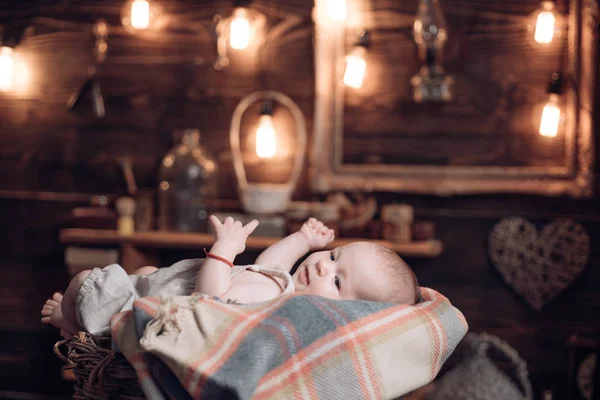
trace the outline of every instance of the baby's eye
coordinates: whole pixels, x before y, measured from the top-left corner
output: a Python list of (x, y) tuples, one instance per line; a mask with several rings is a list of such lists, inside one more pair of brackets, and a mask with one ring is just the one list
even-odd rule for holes
[(341, 285), (339, 277), (336, 276), (334, 279), (335, 284), (338, 290), (340, 289)]
[(330, 260), (333, 261), (335, 260), (334, 252), (332, 251), (330, 251)]

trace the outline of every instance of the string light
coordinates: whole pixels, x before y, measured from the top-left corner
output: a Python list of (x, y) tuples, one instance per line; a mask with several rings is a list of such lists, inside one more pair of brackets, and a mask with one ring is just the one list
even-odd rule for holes
[(156, 10), (154, 5), (147, 0), (129, 0), (124, 5), (122, 13), (122, 22), (124, 26), (132, 28), (139, 31), (148, 29), (152, 26), (156, 15)]
[(0, 91), (8, 91), (12, 89), (13, 85), (14, 64), (13, 53), (13, 48), (6, 46), (2, 46), (0, 49)]
[(540, 3), (540, 7), (533, 13), (538, 15), (535, 16), (534, 40), (538, 43), (543, 44), (547, 44), (551, 43), (555, 35), (557, 28), (557, 19), (555, 11), (555, 5), (554, 1), (545, 0)]
[(555, 137), (557, 134), (560, 120), (561, 112), (559, 105), (560, 96), (556, 94), (550, 94), (549, 101), (545, 105), (543, 109), (542, 114), (539, 130), (540, 135), (548, 137)]
[(358, 89), (362, 87), (367, 68), (367, 64), (365, 59), (366, 51), (368, 44), (368, 33), (364, 31), (359, 33), (359, 41), (350, 54), (346, 55), (346, 66), (343, 78), (343, 81), (346, 86)]
[(228, 68), (230, 65), (229, 54), (230, 50), (246, 50), (256, 42), (260, 43), (261, 35), (262, 30), (266, 23), (266, 16), (259, 12), (251, 8), (247, 7), (246, 1), (242, 0), (236, 0), (234, 3), (234, 11), (230, 16), (226, 17), (219, 14), (215, 15), (213, 19), (216, 25), (215, 27), (217, 36), (217, 57), (213, 65), (215, 69), (220, 70)]
[(149, 27), (150, 23), (150, 6), (147, 0), (136, 0), (132, 3), (131, 10), (131, 27), (138, 29), (145, 29)]
[(263, 110), (260, 117), (258, 127), (256, 133), (256, 153), (259, 158), (271, 158), (275, 156), (277, 147), (277, 138), (272, 119), (272, 111), (273, 105), (272, 101), (266, 101), (263, 106)]
[(347, 16), (347, 9), (346, 0), (326, 0), (326, 4), (327, 14), (332, 20), (339, 21), (345, 21)]
[(247, 12), (245, 8), (237, 8), (231, 18), (230, 27), (230, 46), (234, 49), (238, 50), (242, 50), (248, 48), (250, 39), (250, 22), (247, 16)]
[(561, 114), (560, 103), (560, 95), (562, 91), (561, 84), (561, 75), (558, 73), (554, 73), (548, 89), (549, 99), (543, 108), (539, 128), (539, 134), (546, 137), (554, 137), (557, 135), (560, 123)]

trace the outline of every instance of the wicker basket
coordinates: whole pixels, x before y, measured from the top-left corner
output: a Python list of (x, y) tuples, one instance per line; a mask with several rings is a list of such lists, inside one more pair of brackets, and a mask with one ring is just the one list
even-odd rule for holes
[(76, 379), (73, 399), (96, 399), (100, 400), (117, 399), (130, 400), (145, 399), (134, 369), (122, 354), (111, 350), (111, 336), (105, 336), (97, 340), (86, 332), (80, 332), (71, 338), (57, 342), (54, 347), (55, 354), (67, 364), (67, 368), (72, 368)]

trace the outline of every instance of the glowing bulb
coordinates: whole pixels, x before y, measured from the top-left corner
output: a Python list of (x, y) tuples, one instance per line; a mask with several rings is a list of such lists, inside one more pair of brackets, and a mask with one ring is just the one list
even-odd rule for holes
[(276, 152), (277, 143), (276, 134), (272, 122), (272, 116), (267, 114), (260, 115), (259, 125), (256, 132), (256, 152), (259, 158), (272, 158)]
[(363, 46), (359, 46), (350, 54), (346, 58), (346, 67), (343, 79), (344, 85), (357, 89), (361, 88), (362, 86), (366, 71), (366, 62), (364, 58), (365, 53), (365, 49)]
[(230, 44), (232, 48), (238, 50), (242, 50), (247, 48), (249, 44), (250, 32), (250, 23), (246, 15), (246, 11), (242, 8), (238, 8), (233, 15), (232, 20), (230, 26)]
[(13, 50), (11, 47), (3, 46), (0, 49), (0, 91), (7, 91), (12, 89), (13, 83), (14, 64), (13, 55)]
[(546, 44), (551, 43), (552, 39), (553, 39), (556, 27), (556, 17), (554, 11), (554, 1), (542, 1), (540, 8), (541, 10), (537, 16), (534, 34), (534, 40), (539, 43)]
[(130, 23), (132, 28), (139, 29), (147, 29), (150, 24), (150, 3), (146, 0), (134, 0), (131, 6), (131, 12)]
[(549, 100), (543, 108), (541, 120), (539, 130), (540, 135), (548, 137), (553, 137), (557, 136), (560, 119), (561, 111), (559, 105), (559, 95), (552, 93), (550, 96)]
[(339, 21), (343, 21), (346, 19), (347, 11), (346, 0), (327, 0), (326, 9), (327, 7), (327, 14), (332, 20)]

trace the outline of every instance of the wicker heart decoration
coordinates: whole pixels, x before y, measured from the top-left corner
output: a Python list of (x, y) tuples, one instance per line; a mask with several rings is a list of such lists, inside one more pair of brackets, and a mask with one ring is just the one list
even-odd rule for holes
[(531, 307), (538, 311), (572, 283), (583, 270), (588, 260), (590, 249), (590, 239), (585, 229), (576, 222), (566, 219), (558, 219), (547, 225), (539, 232), (533, 224), (523, 218), (511, 217), (502, 220), (495, 225), (489, 237), (489, 255), (494, 266), (503, 277), (504, 281), (526, 300)]

